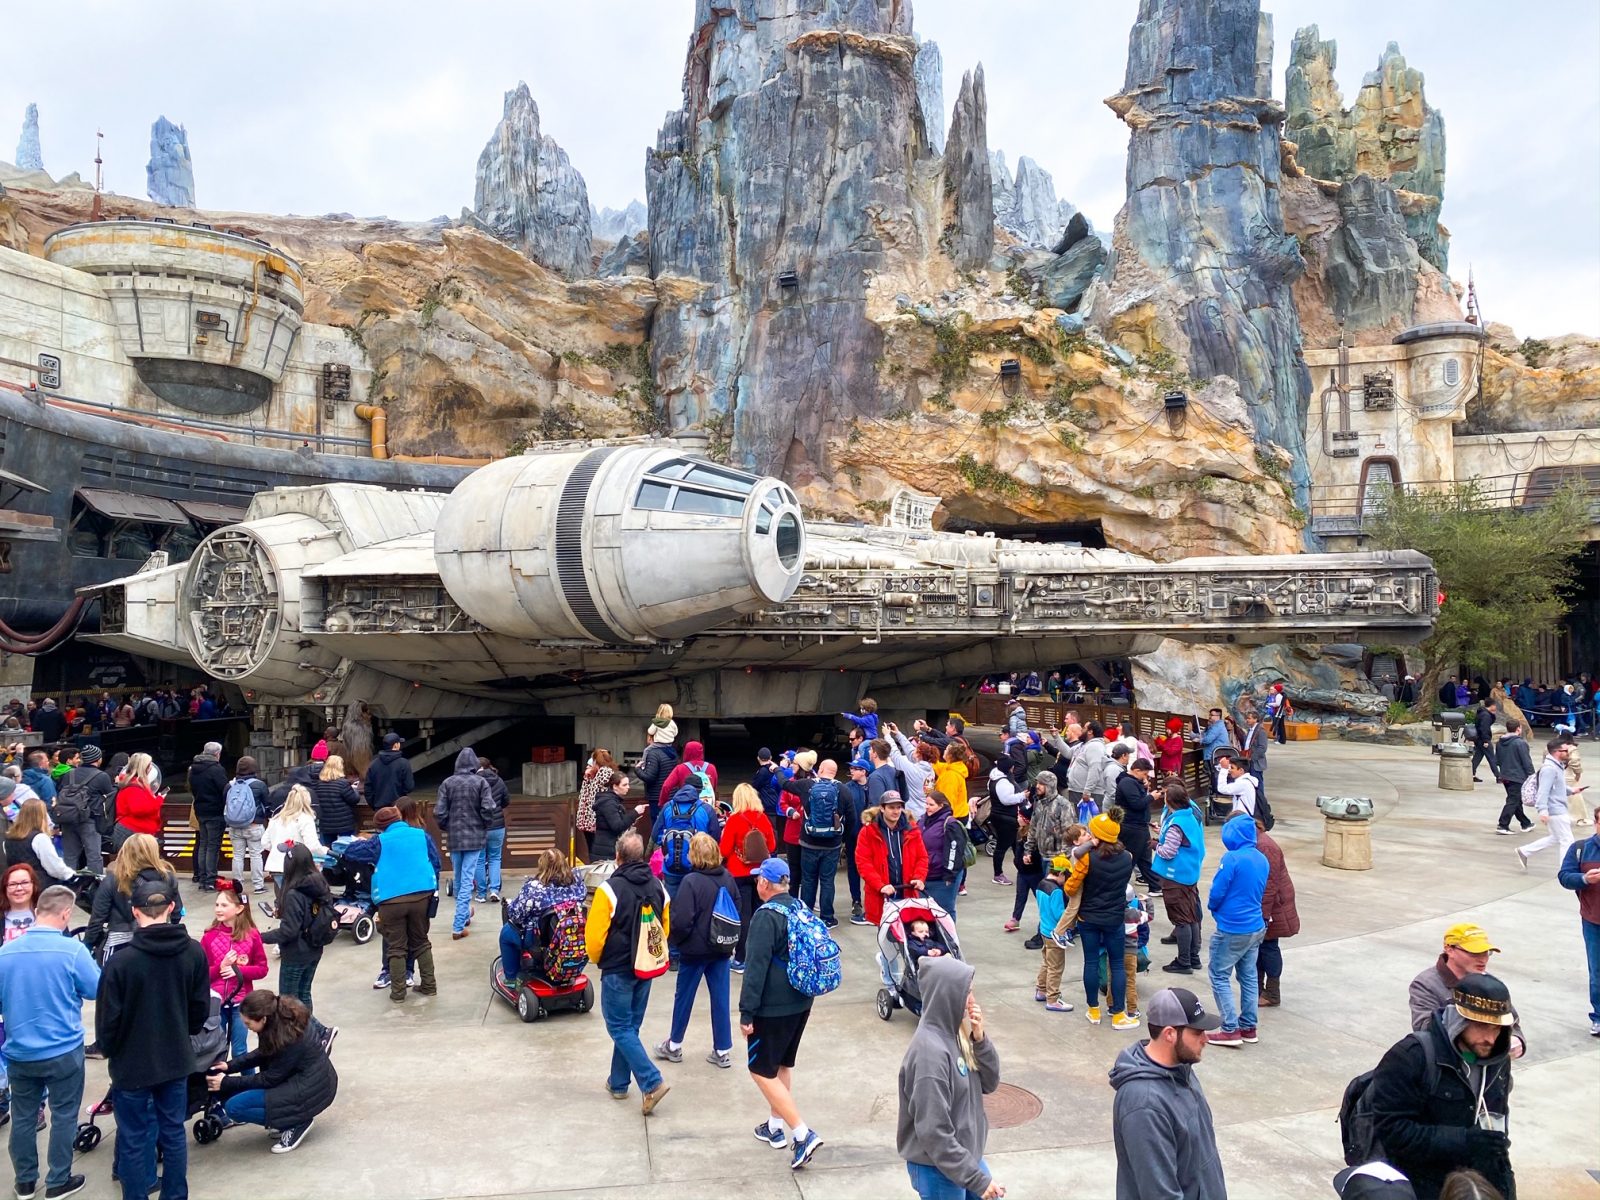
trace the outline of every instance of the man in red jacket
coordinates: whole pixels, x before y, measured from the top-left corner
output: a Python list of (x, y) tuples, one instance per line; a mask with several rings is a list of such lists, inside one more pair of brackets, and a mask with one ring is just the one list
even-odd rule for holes
[(690, 741), (685, 744), (683, 761), (674, 766), (665, 781), (660, 792), (663, 804), (673, 796), (679, 788), (690, 781), (694, 772), (705, 772), (714, 791), (718, 785), (718, 776), (716, 767), (705, 760), (703, 744), (697, 741)]
[(863, 883), (863, 903), (865, 919), (875, 926), (881, 919), (884, 897), (892, 897), (903, 891), (922, 891), (928, 871), (927, 851), (915, 822), (906, 816), (903, 797), (895, 790), (882, 793), (879, 806), (864, 811), (856, 848), (856, 861)]

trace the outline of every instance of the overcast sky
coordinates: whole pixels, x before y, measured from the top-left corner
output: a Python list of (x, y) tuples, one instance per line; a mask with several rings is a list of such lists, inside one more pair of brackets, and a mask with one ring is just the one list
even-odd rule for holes
[[(568, 151), (598, 207), (643, 197), (643, 161), (664, 113), (678, 106), (693, 0), (462, 0), (447, 10), (434, 0), (277, 0), (269, 5), (55, 1), (9, 7), (5, 15), (6, 69), (0, 73), (0, 157), (11, 158), (26, 102), (39, 102), (46, 169), (91, 175), (95, 128), (104, 129), (107, 187), (143, 196), (150, 123), (161, 114), (187, 127), (200, 206), (219, 209), (428, 218), (472, 204), (475, 160), (500, 116), (503, 92), (526, 79), (540, 107), (544, 129)], [(1452, 232), (1452, 274), (1463, 281), (1471, 264), (1487, 319), (1508, 321), (1524, 336), (1600, 330), (1600, 2), (1589, 0), (1435, 0), (1276, 0), (1275, 90), (1279, 97), (1294, 29), (1312, 21), (1339, 44), (1338, 78), (1348, 104), (1390, 39), (1427, 75), (1427, 97), (1447, 121), (1448, 175), (1442, 219)], [(964, 68), (982, 60), (988, 84), (990, 144), (1015, 158), (1028, 154), (1054, 175), (1058, 191), (1107, 229), (1122, 199), (1126, 131), (1101, 101), (1120, 87), (1135, 0), (915, 0), (918, 32), (941, 43), (950, 102)]]

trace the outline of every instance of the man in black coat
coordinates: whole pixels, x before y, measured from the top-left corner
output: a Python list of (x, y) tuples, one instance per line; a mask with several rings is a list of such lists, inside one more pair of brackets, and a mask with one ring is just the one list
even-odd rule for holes
[(99, 765), (103, 752), (93, 745), (83, 747), (69, 746), (64, 749), (61, 760), (71, 768), (59, 781), (52, 817), (61, 834), (61, 854), (68, 866), (87, 869), (98, 875), (104, 872), (101, 829), (108, 812), (114, 805), (115, 785)]
[(211, 1010), (206, 954), (181, 924), (169, 923), (177, 899), (169, 879), (137, 880), (131, 899), (136, 928), (131, 941), (110, 958), (100, 979), (95, 1016), (96, 1039), (107, 1060), (118, 1132), (116, 1166), (125, 1196), (145, 1196), (156, 1179), (156, 1148), (160, 1143), (164, 1193), (185, 1194), (187, 1162), (186, 1118), (187, 1078), (196, 1068), (191, 1037), (201, 1031)]
[(1497, 777), (1505, 788), (1506, 800), (1497, 821), (1497, 833), (1509, 835), (1512, 818), (1517, 819), (1523, 830), (1531, 829), (1533, 823), (1524, 810), (1521, 797), (1521, 790), (1525, 780), (1536, 774), (1523, 723), (1515, 718), (1507, 718), (1505, 726), (1506, 731), (1500, 740), (1496, 753)]
[(1483, 702), (1477, 710), (1474, 720), (1474, 746), (1471, 765), (1474, 783), (1481, 782), (1476, 773), (1480, 762), (1487, 760), (1496, 783), (1500, 782), (1499, 770), (1493, 740), (1493, 725), (1497, 715), (1497, 703), (1491, 699)]
[(410, 765), (402, 750), (405, 741), (398, 732), (390, 731), (383, 736), (383, 748), (369, 766), (365, 779), (364, 791), (366, 801), (374, 812), (383, 807), (395, 806), (401, 798), (409, 795), (415, 789), (415, 779)]
[(1455, 1169), (1470, 1168), (1480, 1172), (1509, 1200), (1515, 1200), (1515, 1183), (1510, 1161), (1507, 1129), (1512, 1078), (1508, 1060), (1515, 1015), (1506, 986), (1491, 974), (1464, 975), (1452, 993), (1453, 1003), (1437, 1012), (1426, 1030), (1406, 1036), (1382, 1057), (1371, 1086), (1375, 1134), (1383, 1146), (1385, 1159), (1409, 1178), (1419, 1200), (1437, 1200), (1445, 1178)]
[(194, 758), (188, 770), (188, 783), (198, 830), (197, 834), (194, 879), (203, 892), (215, 891), (224, 824), (225, 798), (230, 776), (220, 762), (221, 744), (213, 741), (205, 744), (201, 753)]

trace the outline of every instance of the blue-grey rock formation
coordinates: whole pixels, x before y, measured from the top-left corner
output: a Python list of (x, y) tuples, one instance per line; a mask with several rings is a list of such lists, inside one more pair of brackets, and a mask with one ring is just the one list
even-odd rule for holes
[(478, 223), (501, 239), (519, 248), (533, 261), (570, 277), (583, 277), (592, 274), (592, 236), (589, 201), (585, 182), (560, 145), (541, 131), (539, 111), (525, 83), (505, 94), (503, 116), (478, 159), (473, 213)]
[(1421, 262), (1416, 245), (1409, 235), (1394, 187), (1362, 173), (1341, 184), (1336, 198), (1342, 222), (1328, 242), (1324, 272), (1334, 317), (1352, 332), (1411, 325)]
[(649, 238), (647, 232), (641, 231), (630, 235), (625, 233), (600, 259), (595, 273), (602, 278), (623, 275), (647, 275), (649, 270)]
[(1400, 192), (1415, 194), (1401, 197), (1406, 223), (1423, 256), (1442, 270), (1447, 269), (1448, 242), (1437, 220), (1444, 193), (1446, 162), (1445, 128), (1442, 115), (1427, 103), (1422, 72), (1408, 66), (1396, 43), (1388, 43), (1377, 69), (1367, 74), (1352, 106), (1346, 108), (1333, 74), (1337, 64), (1337, 42), (1321, 40), (1316, 25), (1298, 30), (1293, 41), (1291, 62), (1286, 73), (1286, 136), (1297, 145), (1296, 160), (1312, 177), (1343, 183), (1362, 173), (1387, 182)]
[(164, 206), (191, 208), (195, 207), (195, 189), (192, 162), (185, 127), (171, 123), (164, 115), (151, 125), (150, 157), (147, 167), (147, 194), (151, 201)]
[(37, 103), (29, 103), (26, 108), (24, 120), (16, 153), (15, 166), (23, 170), (43, 170), (43, 164), (39, 128)]
[[(730, 461), (800, 483), (827, 472), (826, 439), (854, 417), (882, 415), (894, 401), (877, 383), (875, 363), (883, 354), (884, 332), (867, 314), (867, 285), (892, 257), (924, 257), (939, 239), (938, 160), (917, 136), (924, 123), (919, 105), (910, 6), (905, 0), (792, 0), (697, 0), (684, 77), (684, 107), (668, 116), (646, 161), (651, 265), (659, 299), (650, 336), (658, 389), (671, 428), (699, 425), (727, 444)], [(985, 136), (977, 137), (985, 224), (992, 238)], [(957, 178), (948, 185), (955, 194), (970, 194), (974, 182)], [(968, 120), (967, 137), (981, 124), (981, 110)]]
[(1282, 109), (1271, 97), (1271, 25), (1256, 0), (1139, 0), (1123, 90), (1106, 102), (1130, 127), (1126, 202), (1116, 221), (1107, 280), (1092, 302), (1094, 319), (1113, 341), (1141, 341), (1148, 350), (1169, 349), (1197, 378), (1232, 377), (1249, 407), (1258, 441), (1276, 443), (1292, 456), (1291, 474), (1304, 507), (1309, 478), (1302, 432), (1310, 385), (1291, 288), (1306, 268), (1296, 240), (1285, 232), (1279, 197)]
[(1082, 213), (1076, 213), (1069, 220), (1056, 248), (1056, 256), (1032, 274), (1038, 281), (1046, 304), (1072, 313), (1076, 311), (1084, 295), (1105, 261), (1107, 253), (1102, 242), (1094, 235), (1087, 219)]
[(943, 70), (942, 55), (936, 42), (919, 40), (914, 69), (918, 106), (922, 116), (927, 146), (934, 155), (943, 155), (946, 138), (946, 120), (943, 95)]
[(1015, 177), (1008, 169), (1003, 151), (992, 150), (990, 157), (995, 223), (1010, 233), (1025, 245), (1049, 249), (1060, 242), (1069, 223), (1078, 210), (1066, 201), (1058, 200), (1051, 175), (1028, 156), (1019, 157)]
[(952, 214), (946, 226), (945, 247), (957, 266), (970, 269), (987, 263), (994, 250), (994, 195), (987, 138), (987, 103), (983, 69), (980, 63), (974, 72), (965, 72), (952, 115), (944, 156), (945, 195)]
[(623, 209), (604, 208), (596, 212), (591, 205), (590, 214), (592, 235), (596, 240), (617, 242), (648, 229), (648, 215), (645, 205), (637, 200), (633, 200)]

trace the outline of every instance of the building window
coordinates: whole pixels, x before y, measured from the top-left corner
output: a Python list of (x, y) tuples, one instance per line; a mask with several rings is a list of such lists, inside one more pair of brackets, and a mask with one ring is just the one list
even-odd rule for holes
[(1392, 458), (1369, 458), (1363, 463), (1360, 485), (1360, 517), (1363, 522), (1381, 515), (1386, 507), (1387, 498), (1401, 482), (1398, 462)]
[(1460, 365), (1458, 359), (1450, 358), (1445, 361), (1443, 368), (1443, 374), (1445, 385), (1452, 387), (1457, 386), (1460, 381)]

